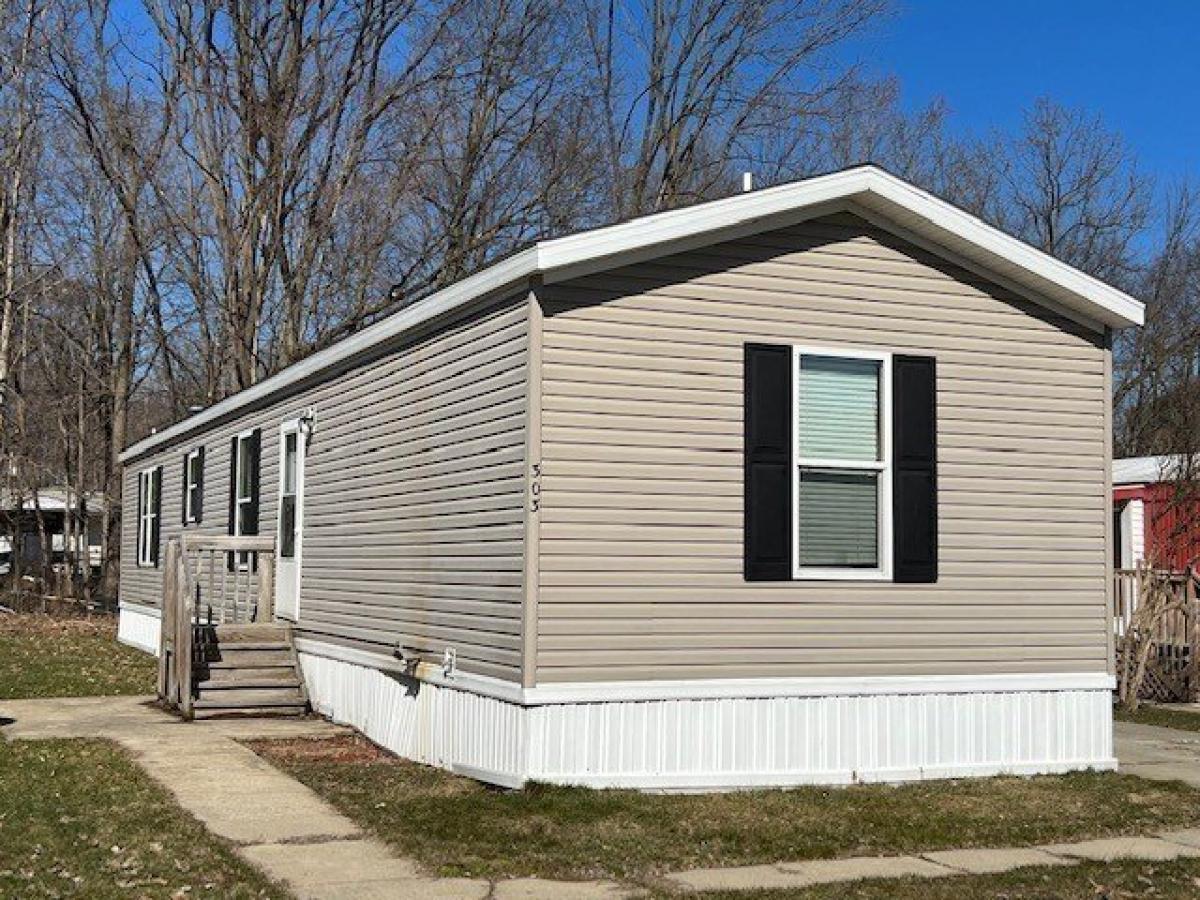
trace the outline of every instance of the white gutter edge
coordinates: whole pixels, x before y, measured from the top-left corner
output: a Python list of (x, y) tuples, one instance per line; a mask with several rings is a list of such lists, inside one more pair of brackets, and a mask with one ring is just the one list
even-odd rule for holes
[(537, 251), (535, 246), (446, 288), (286, 368), (262, 381), (223, 400), (130, 446), (120, 454), (119, 461), (124, 463), (182, 435), (282, 390), (439, 316), (449, 312), (483, 295), (518, 283), (535, 272)]

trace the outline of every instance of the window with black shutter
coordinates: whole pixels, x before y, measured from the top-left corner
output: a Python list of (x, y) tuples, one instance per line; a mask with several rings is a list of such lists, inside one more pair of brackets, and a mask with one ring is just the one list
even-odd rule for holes
[(932, 357), (903, 356), (881, 351), (747, 344), (744, 359), (745, 421), (744, 567), (746, 580), (891, 580), (909, 582), (937, 580), (935, 368)]

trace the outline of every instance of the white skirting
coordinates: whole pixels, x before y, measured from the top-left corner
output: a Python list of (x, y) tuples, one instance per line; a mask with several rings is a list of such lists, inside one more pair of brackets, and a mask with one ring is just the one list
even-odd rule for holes
[(161, 625), (161, 612), (158, 608), (125, 603), (121, 603), (119, 611), (118, 638), (120, 642), (155, 655), (159, 654)]
[[(345, 659), (332, 647), (329, 652), (301, 652), (300, 657), (312, 702), (319, 712), (361, 730), (369, 738), (401, 756), (509, 787), (529, 781), (683, 791), (875, 781), (900, 781), (1002, 774), (1033, 774), (1114, 767), (1110, 690), (1102, 687), (1028, 689), (1031, 676), (1012, 676), (1016, 689), (1005, 690), (996, 675), (986, 678), (987, 691), (967, 692), (937, 693), (935, 678), (927, 692), (838, 695), (836, 679), (829, 679), (826, 696), (727, 697), (715, 699), (587, 700), (529, 705), (434, 681), (422, 681)], [(1078, 681), (1092, 686), (1104, 676), (1042, 676), (1045, 683)], [(563, 696), (569, 686), (555, 685), (556, 695)]]
[(313, 709), (339, 723), (351, 725), (371, 740), (405, 758), (467, 774), (499, 785), (518, 786), (526, 779), (526, 708), (466, 691), (417, 680), (402, 674), (300, 651), (299, 658)]

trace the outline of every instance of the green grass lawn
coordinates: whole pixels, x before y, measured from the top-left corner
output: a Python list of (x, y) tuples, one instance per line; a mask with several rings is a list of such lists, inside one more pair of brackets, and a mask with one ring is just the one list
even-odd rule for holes
[(1120, 706), (1114, 707), (1114, 717), (1117, 721), (1156, 726), (1188, 731), (1200, 732), (1200, 711), (1192, 709), (1141, 705), (1136, 713), (1131, 713)]
[(236, 898), (283, 898), (289, 895), (238, 858), (227, 844), (207, 832), (201, 824), (185, 813), (116, 746), (106, 741), (64, 740), (0, 742), (0, 897), (172, 898), (191, 897)]
[(155, 692), (156, 660), (148, 654), (117, 643), (115, 618), (62, 618), (33, 614), (0, 615), (0, 699), (138, 694), (150, 694)]
[(359, 737), (317, 741), (256, 742), (252, 746), (271, 761), (317, 791), (341, 811), (431, 871), (446, 875), (642, 878), (677, 869), (873, 854), (890, 854), (955, 847), (1027, 845), (1182, 827), (1200, 821), (1200, 793), (1179, 783), (1157, 783), (1115, 773), (930, 782), (908, 785), (690, 795), (664, 795), (538, 786), (519, 792), (502, 791), (384, 754)]
[[(1088, 863), (1070, 867), (1043, 867), (1022, 869), (1000, 875), (970, 876), (923, 880), (913, 879), (876, 880), (798, 890), (705, 893), (690, 895), (705, 900), (967, 900), (1125, 900), (1130, 897), (1160, 900), (1192, 900), (1200, 895), (1200, 860), (1186, 860), (1170, 863), (1140, 862)], [(678, 893), (654, 894), (655, 900), (676, 900)]]

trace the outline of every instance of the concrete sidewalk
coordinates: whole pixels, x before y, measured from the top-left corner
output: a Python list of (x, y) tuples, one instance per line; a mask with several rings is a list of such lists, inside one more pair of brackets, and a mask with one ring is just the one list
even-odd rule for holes
[(667, 875), (666, 880), (687, 891), (732, 891), (756, 889), (795, 889), (874, 878), (939, 878), (969, 875), (988, 875), (1034, 866), (1073, 866), (1082, 860), (1111, 861), (1120, 859), (1158, 861), (1200, 857), (1200, 829), (1160, 834), (1153, 837), (1124, 837), (1036, 847), (946, 850), (903, 856), (843, 858), (757, 866), (691, 870)]
[(1115, 726), (1116, 748), (1120, 771), (1153, 780), (1179, 780), (1200, 789), (1200, 732), (1192, 732), (1147, 725), (1117, 722)]
[[(129, 750), (140, 766), (212, 832), (230, 841), (241, 856), (306, 900), (441, 900), (608, 900), (639, 895), (641, 891), (611, 882), (561, 882), (538, 879), (488, 880), (431, 877), (420, 872), (414, 861), (396, 856), (386, 845), (362, 834), (358, 826), (293, 778), (282, 773), (238, 741), (251, 738), (329, 737), (349, 731), (321, 720), (267, 719), (213, 720), (185, 723), (154, 707), (146, 697), (0, 701), (0, 736), (16, 740), (80, 737), (113, 739)], [(998, 873), (1031, 866), (1067, 866), (1082, 860), (1165, 860), (1200, 857), (1200, 828), (1143, 837), (1125, 837), (1037, 847), (942, 850), (913, 855), (785, 862), (776, 864), (692, 870), (665, 875), (662, 882), (682, 891), (792, 889), (871, 878), (936, 878)], [(1200, 736), (1164, 729), (1118, 724), (1118, 748), (1123, 770), (1151, 778), (1180, 778), (1200, 787)]]
[(237, 741), (252, 738), (330, 737), (350, 731), (317, 719), (215, 719), (186, 723), (156, 708), (147, 697), (117, 697), (0, 701), (0, 735), (8, 739), (103, 738), (114, 740), (130, 751), (136, 762), (213, 833), (232, 842), (238, 854), (292, 890), (301, 900), (338, 900), (384, 898), (391, 900), (505, 900), (562, 898), (566, 900), (609, 900), (627, 895), (618, 885), (604, 882), (570, 883), (525, 879), (493, 883), (485, 880), (435, 878), (420, 873), (413, 861), (398, 857), (384, 844), (363, 835), (356, 824), (339, 813), (308, 788), (284, 774)]

